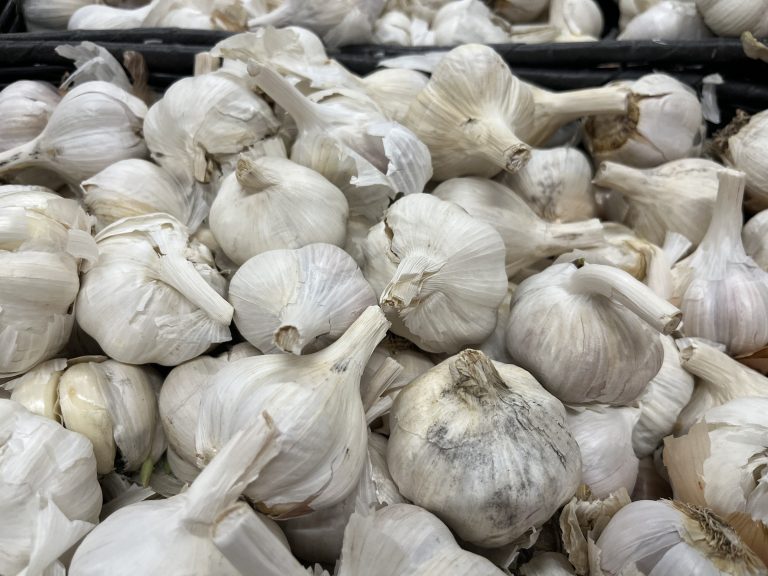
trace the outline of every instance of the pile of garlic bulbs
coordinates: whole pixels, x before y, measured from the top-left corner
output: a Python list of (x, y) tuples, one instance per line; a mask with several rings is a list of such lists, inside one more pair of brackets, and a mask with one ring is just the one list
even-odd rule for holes
[[(0, 134), (0, 232), (0, 519), (0, 574), (55, 575), (151, 574), (343, 576), (557, 574), (602, 576), (676, 574), (768, 575), (768, 423), (768, 377), (751, 367), (768, 350), (768, 212), (760, 212), (744, 227), (745, 194), (750, 207), (766, 208), (768, 165), (759, 150), (768, 130), (762, 114), (738, 116), (709, 142), (698, 94), (669, 75), (651, 74), (636, 81), (555, 94), (518, 79), (493, 48), (467, 43), (448, 52), (430, 76), (396, 67), (360, 78), (327, 56), (321, 39), (308, 29), (266, 27), (228, 37), (206, 54), (207, 69), (157, 95), (131, 83), (109, 52), (91, 44), (61, 49), (78, 67), (62, 87), (23, 81), (0, 91)], [(392, 1), (387, 5), (427, 18), (441, 3)], [(498, 2), (497, 9), (535, 19), (533, 3)], [(555, 133), (567, 124), (578, 134), (567, 146)]]

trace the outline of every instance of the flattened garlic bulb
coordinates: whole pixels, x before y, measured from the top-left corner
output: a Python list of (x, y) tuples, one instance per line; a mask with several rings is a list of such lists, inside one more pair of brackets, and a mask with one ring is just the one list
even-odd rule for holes
[(482, 342), (492, 333), (496, 323), (497, 309), (508, 289), (504, 268), (504, 242), (493, 227), (470, 216), (458, 206), (427, 194), (415, 194), (403, 197), (388, 209), (382, 222), (371, 228), (363, 248), (366, 264), (363, 273), (375, 292), (392, 325), (393, 332), (410, 340), (425, 351), (453, 353), (464, 346)]
[(0, 115), (3, 119), (3, 130), (0, 136), (0, 151), (4, 151), (26, 143), (40, 134), (45, 127), (53, 111), (60, 101), (61, 97), (52, 85), (44, 82), (22, 80), (10, 84), (0, 92)]
[[(410, 383), (397, 397), (391, 413), (391, 433), (387, 451), (387, 462), (393, 478), (403, 496), (437, 515), (464, 540), (482, 547), (498, 547), (508, 544), (537, 529), (576, 492), (581, 476), (581, 459), (578, 445), (567, 429), (563, 405), (541, 387), (529, 373), (515, 366), (493, 362), (481, 352), (468, 349), (446, 360)], [(514, 473), (524, 469), (526, 474)]]

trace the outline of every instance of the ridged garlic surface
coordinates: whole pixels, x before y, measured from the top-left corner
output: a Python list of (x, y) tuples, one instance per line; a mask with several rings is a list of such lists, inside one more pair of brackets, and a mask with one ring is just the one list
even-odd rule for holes
[(418, 94), (428, 83), (428, 77), (419, 71), (402, 68), (394, 68), (377, 70), (365, 76), (362, 81), (369, 96), (374, 99), (384, 113), (389, 119), (402, 124), (409, 107)]
[(211, 206), (209, 220), (211, 231), (227, 256), (234, 262), (241, 265), (254, 256), (273, 250), (286, 249), (297, 249), (310, 244), (323, 243), (343, 245), (346, 237), (346, 222), (349, 209), (347, 200), (341, 191), (318, 172), (287, 159), (269, 156), (253, 159), (241, 156), (237, 162), (235, 172), (224, 179)]
[(285, 352), (299, 354), (316, 351), (325, 347), (340, 337), (366, 308), (377, 303), (376, 296), (357, 265), (348, 254), (336, 246), (316, 243), (294, 250), (272, 250), (250, 258), (235, 274), (230, 283), (228, 299), (234, 308), (234, 321), (240, 332), (250, 343), (266, 354)]
[(746, 0), (735, 2), (728, 0), (695, 0), (696, 6), (708, 27), (718, 36), (737, 37), (746, 31), (752, 32), (756, 37), (764, 37), (768, 32), (768, 14), (766, 10), (767, 5), (765, 0)]
[(76, 307), (77, 323), (100, 344), (106, 354), (119, 361), (133, 364), (152, 363), (174, 366), (201, 354), (214, 344), (231, 340), (229, 328), (233, 313), (232, 307), (223, 297), (226, 291), (226, 281), (213, 265), (212, 256), (206, 247), (190, 238), (184, 225), (164, 213), (121, 219), (101, 231), (96, 237), (100, 260), (83, 277)]
[(10, 84), (0, 92), (0, 115), (3, 119), (3, 130), (0, 136), (0, 151), (4, 151), (26, 143), (40, 134), (45, 127), (53, 111), (62, 98), (52, 85), (44, 82), (21, 80)]
[(664, 351), (658, 333), (668, 334), (680, 324), (680, 311), (656, 295), (647, 287), (620, 269), (598, 264), (587, 264), (581, 267), (571, 263), (554, 265), (522, 282), (513, 295), (507, 333), (507, 348), (515, 362), (532, 373), (543, 386), (562, 401), (575, 404), (598, 402), (613, 405), (628, 405), (641, 396), (651, 379), (657, 375), (663, 363)]
[(765, 162), (763, 152), (765, 145), (764, 135), (768, 127), (768, 110), (751, 116), (739, 112), (731, 124), (720, 133), (715, 136), (715, 142), (718, 147), (720, 155), (727, 164), (735, 169), (745, 173), (747, 180), (747, 202), (757, 209), (768, 208), (768, 166)]
[(627, 112), (623, 115), (592, 117), (585, 122), (586, 145), (594, 159), (599, 162), (608, 160), (638, 167), (653, 167), (673, 160), (700, 155), (705, 135), (705, 125), (700, 102), (694, 91), (674, 78), (665, 74), (649, 74), (635, 81), (624, 81), (611, 84), (616, 87), (625, 86), (631, 90)]
[(742, 239), (746, 253), (764, 270), (768, 271), (768, 210), (764, 210), (752, 217), (744, 226), (742, 232)]
[(385, 212), (384, 221), (371, 228), (363, 248), (366, 261), (363, 273), (375, 292), (392, 325), (393, 332), (410, 340), (425, 351), (454, 353), (464, 346), (483, 342), (492, 332), (496, 323), (497, 309), (507, 290), (507, 282), (504, 270), (504, 242), (492, 226), (470, 216), (458, 206), (427, 194), (415, 194), (402, 197)]
[(77, 10), (84, 6), (96, 3), (98, 0), (25, 0), (21, 5), (21, 9), (27, 29), (31, 32), (42, 31), (65, 30), (69, 19)]
[(566, 223), (548, 222), (539, 217), (515, 191), (498, 182), (480, 178), (453, 178), (442, 183), (432, 192), (437, 198), (455, 203), (474, 217), (493, 226), (499, 233), (504, 241), (506, 252), (506, 274), (511, 277), (524, 268), (545, 258), (557, 256), (574, 249), (595, 246), (603, 240), (603, 225), (596, 219)]
[(566, 425), (564, 409), (558, 400), (545, 391), (529, 373), (515, 366), (493, 362), (481, 352), (468, 349), (446, 360), (410, 383), (397, 397), (391, 413), (391, 433), (387, 449), (387, 462), (393, 478), (404, 497), (437, 515), (462, 539), (478, 546), (491, 548), (509, 544), (537, 529), (575, 493), (581, 478), (581, 459), (578, 446)]
[(694, 3), (677, 0), (664, 0), (646, 10), (629, 21), (617, 39), (622, 40), (640, 40), (673, 41), (700, 40), (710, 38), (712, 34), (706, 25)]

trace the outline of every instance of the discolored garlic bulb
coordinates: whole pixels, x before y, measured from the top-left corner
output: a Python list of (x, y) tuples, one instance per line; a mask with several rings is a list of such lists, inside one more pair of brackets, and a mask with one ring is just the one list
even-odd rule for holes
[(762, 152), (764, 145), (763, 135), (768, 127), (768, 111), (758, 113), (750, 117), (743, 112), (739, 111), (733, 121), (724, 129), (715, 135), (715, 145), (724, 162), (735, 169), (745, 173), (747, 180), (747, 187), (748, 203), (752, 208), (760, 210), (768, 207), (768, 167), (765, 163)]
[(0, 152), (11, 149), (31, 141), (43, 131), (53, 111), (60, 102), (61, 97), (52, 85), (44, 82), (22, 80), (10, 84), (0, 92), (0, 115), (3, 119), (3, 130), (0, 136)]
[(756, 37), (764, 37), (768, 32), (768, 15), (765, 10), (766, 6), (764, 0), (746, 0), (739, 2), (734, 2), (727, 0), (695, 0), (696, 7), (707, 25), (717, 36), (737, 37), (746, 31), (752, 32)]
[(712, 34), (706, 25), (695, 5), (692, 1), (670, 0), (663, 0), (633, 18), (626, 25), (617, 39), (622, 40), (663, 40), (670, 41), (699, 40), (710, 38)]

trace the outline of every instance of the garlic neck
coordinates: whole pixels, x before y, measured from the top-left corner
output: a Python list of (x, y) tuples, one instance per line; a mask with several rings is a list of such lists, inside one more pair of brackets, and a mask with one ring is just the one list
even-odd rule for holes
[(277, 182), (269, 172), (262, 167), (256, 165), (252, 160), (242, 157), (238, 159), (235, 172), (236, 178), (241, 187), (252, 192), (261, 192), (275, 185)]
[(318, 129), (327, 128), (327, 123), (324, 118), (325, 112), (319, 105), (309, 100), (292, 85), (275, 71), (267, 67), (252, 62), (247, 69), (253, 77), (257, 86), (261, 89), (291, 116), (301, 130)]
[(604, 231), (603, 226), (599, 219), (590, 219), (585, 221), (566, 223), (545, 223), (546, 234), (549, 239), (549, 244), (553, 250), (565, 252), (574, 249), (585, 248), (594, 246), (600, 243), (604, 240)]
[(518, 138), (501, 117), (494, 117), (489, 119), (471, 119), (464, 123), (463, 128), (471, 140), (477, 143), (477, 151), (490, 162), (507, 172), (514, 173), (521, 169), (530, 160), (530, 147)]
[(729, 169), (724, 169), (718, 174), (719, 184), (718, 191), (711, 221), (706, 233), (699, 246), (699, 250), (719, 252), (727, 254), (733, 259), (746, 257), (741, 236), (743, 221), (742, 207), (746, 180), (744, 173)]
[(401, 259), (393, 278), (385, 289), (380, 299), (381, 306), (386, 311), (400, 312), (420, 302), (423, 282), (440, 269), (432, 259), (424, 255), (410, 255)]
[(281, 326), (274, 332), (273, 341), (276, 346), (282, 350), (299, 356), (305, 348), (317, 338), (330, 332), (330, 321), (327, 314), (322, 314), (321, 309), (308, 310), (306, 306), (289, 306), (281, 316)]
[(449, 361), (449, 372), (452, 382), (452, 387), (466, 399), (474, 403), (483, 404), (497, 400), (500, 393), (508, 391), (506, 385), (489, 357), (479, 350), (467, 349), (462, 351)]
[(717, 388), (726, 387), (732, 382), (739, 378), (739, 372), (744, 371), (744, 366), (726, 354), (714, 347), (685, 338), (677, 341), (680, 352), (680, 358), (681, 366), (689, 372)]
[(0, 153), (0, 174), (13, 170), (22, 168), (32, 166), (40, 162), (42, 155), (39, 144), (40, 136), (26, 143), (6, 151)]
[(613, 162), (607, 161), (600, 165), (593, 179), (593, 183), (599, 186), (609, 188), (631, 197), (641, 200), (649, 194), (655, 193), (655, 185), (654, 178), (647, 174), (645, 171)]
[(594, 88), (557, 93), (534, 89), (535, 113), (534, 117), (539, 129), (539, 136), (537, 140), (542, 141), (552, 135), (560, 126), (583, 117), (608, 114), (623, 114), (627, 112), (629, 100), (629, 92), (626, 88), (618, 86), (608, 86), (600, 88)]

